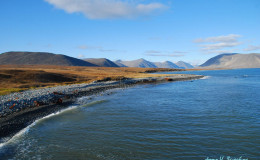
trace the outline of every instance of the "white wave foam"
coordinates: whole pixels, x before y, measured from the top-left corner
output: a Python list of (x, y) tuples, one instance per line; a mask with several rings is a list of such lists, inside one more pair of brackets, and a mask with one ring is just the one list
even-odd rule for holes
[(10, 139), (6, 138), (8, 139), (6, 142), (0, 143), (0, 149), (4, 146), (8, 144), (14, 143), (18, 140), (21, 138), (19, 137), (21, 137), (26, 133), (28, 132), (30, 128), (36, 124), (36, 121), (34, 122), (25, 128), (20, 131), (12, 137)]
[(31, 124), (25, 128), (20, 131), (12, 137), (10, 138), (6, 138), (6, 142), (0, 143), (0, 149), (6, 145), (17, 142), (21, 137), (27, 133), (29, 132), (27, 131), (31, 130), (29, 129), (38, 123), (49, 118), (60, 114), (71, 110), (76, 108), (78, 106), (73, 106), (68, 108), (67, 108), (63, 110), (53, 113), (42, 118), (36, 120)]
[(71, 110), (75, 109), (75, 108), (79, 106), (73, 106), (68, 108), (67, 108), (57, 112), (53, 113), (42, 118), (35, 121), (35, 123), (37, 123), (47, 119), (51, 117), (56, 116)]
[(200, 79), (208, 79), (212, 76), (205, 76)]

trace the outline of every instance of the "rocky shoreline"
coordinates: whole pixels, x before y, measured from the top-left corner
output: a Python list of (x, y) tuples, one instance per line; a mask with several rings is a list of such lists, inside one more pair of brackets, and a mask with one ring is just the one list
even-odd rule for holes
[(21, 130), (31, 124), (36, 120), (66, 108), (70, 105), (74, 103), (79, 97), (88, 96), (99, 94), (107, 90), (117, 88), (124, 88), (139, 84), (155, 83), (171, 81), (180, 81), (198, 79), (203, 78), (203, 76), (197, 75), (172, 75), (174, 76), (160, 77), (155, 77), (132, 79), (125, 79), (118, 81), (97, 82), (97, 81), (87, 84), (77, 84), (47, 88), (31, 90), (11, 94), (3, 96), (0, 96), (0, 143), (2, 143), (6, 137), (12, 137)]

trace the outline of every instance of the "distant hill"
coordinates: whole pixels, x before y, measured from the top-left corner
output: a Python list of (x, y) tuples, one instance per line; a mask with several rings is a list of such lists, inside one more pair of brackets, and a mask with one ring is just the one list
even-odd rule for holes
[(260, 54), (255, 53), (247, 54), (241, 54), (233, 53), (231, 54), (222, 54), (214, 57), (206, 61), (204, 64), (200, 65), (200, 67), (211, 68), (260, 68)]
[[(113, 63), (116, 63), (118, 66), (123, 67), (128, 67), (145, 68), (175, 68), (179, 69), (183, 67), (180, 67), (174, 63), (169, 61), (161, 62), (151, 62), (144, 59), (138, 59), (136, 60), (130, 61), (126, 61), (118, 60)], [(187, 63), (183, 62), (188, 66), (191, 67), (191, 65)]]
[(8, 52), (0, 54), (0, 65), (14, 64), (23, 65), (53, 65), (72, 66), (96, 66), (96, 65), (82, 60), (64, 55), (50, 53), (42, 52)]
[(157, 68), (157, 66), (151, 62), (148, 61), (144, 59), (137, 59), (139, 60), (127, 61), (120, 61), (120, 63), (128, 67), (132, 67), (143, 68)]
[(104, 58), (90, 58), (88, 59), (84, 59), (84, 61), (86, 61), (90, 63), (94, 64), (101, 67), (119, 67), (118, 65), (108, 59)]
[(113, 62), (120, 67), (128, 67), (126, 65), (122, 64), (122, 60), (118, 60)]
[(190, 69), (195, 67), (190, 64), (186, 62), (182, 61), (179, 61), (175, 64), (181, 68), (186, 69)]
[(166, 62), (153, 62), (153, 64), (154, 64), (159, 68), (180, 68), (180, 67), (172, 62), (168, 61), (164, 61)]
[(231, 56), (236, 54), (238, 53), (232, 53), (228, 54), (221, 54), (211, 58), (201, 65), (199, 66), (202, 67), (206, 67), (216, 65), (220, 65), (220, 59), (225, 56)]

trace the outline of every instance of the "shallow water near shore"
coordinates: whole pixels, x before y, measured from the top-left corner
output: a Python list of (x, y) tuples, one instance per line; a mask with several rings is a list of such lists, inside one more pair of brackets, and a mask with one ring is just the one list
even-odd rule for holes
[(203, 71), (183, 72), (179, 73), (206, 75), (206, 78), (198, 80), (168, 83), (142, 85), (122, 90), (117, 90), (113, 94), (96, 97), (89, 101), (87, 97), (78, 99), (81, 102), (71, 106), (72, 108), (60, 113), (38, 121), (24, 131), (11, 142), (5, 144), (0, 147), (0, 159), (99, 159), (116, 159), (196, 159), (200, 160), (208, 158), (216, 159), (222, 156), (237, 158), (241, 157), (251, 159), (260, 159), (260, 97), (260, 69), (240, 69), (236, 70)]

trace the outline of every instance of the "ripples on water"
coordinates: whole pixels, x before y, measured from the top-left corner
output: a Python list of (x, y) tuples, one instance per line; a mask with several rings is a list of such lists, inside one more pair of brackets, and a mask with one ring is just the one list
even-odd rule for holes
[(93, 98), (90, 102), (89, 97), (79, 99), (80, 103), (65, 111), (38, 121), (23, 132), (8, 143), (3, 145), (0, 149), (0, 159), (195, 159), (218, 158), (221, 156), (230, 156), (236, 158), (260, 159), (260, 135), (260, 98), (260, 69), (245, 69), (243, 70), (209, 71), (203, 71), (191, 72), (194, 74), (200, 74), (210, 76), (200, 80), (150, 85), (139, 86), (122, 91), (118, 91), (111, 95), (104, 96)]

